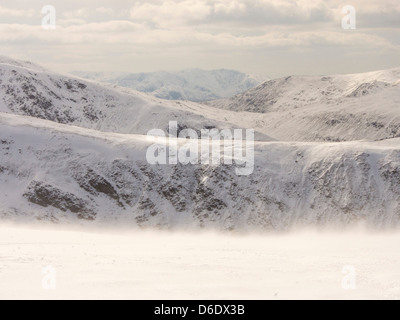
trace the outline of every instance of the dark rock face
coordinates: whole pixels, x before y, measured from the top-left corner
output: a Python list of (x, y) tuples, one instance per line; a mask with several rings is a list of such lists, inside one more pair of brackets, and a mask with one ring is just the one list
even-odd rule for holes
[(86, 220), (94, 220), (96, 215), (89, 207), (89, 203), (71, 193), (65, 192), (51, 185), (47, 184), (41, 182), (33, 181), (29, 186), (24, 196), (28, 201), (32, 203), (46, 208), (49, 207), (53, 207), (65, 212), (69, 211), (76, 214), (78, 218)]
[[(42, 81), (34, 71), (25, 71), (25, 74), (12, 70), (12, 77), (6, 74), (6, 70), (0, 69), (0, 91), (3, 92), (3, 101), (8, 108), (14, 113), (52, 121), (63, 124), (69, 124), (78, 123), (82, 120), (77, 116), (77, 110), (88, 120), (92, 122), (96, 122), (103, 118), (102, 112), (97, 110), (95, 101), (88, 101), (88, 89), (87, 85), (77, 80), (48, 79), (49, 81)], [(1, 81), (1, 78), (8, 79), (9, 81)], [(105, 104), (108, 106), (109, 102), (105, 100)]]
[(281, 143), (263, 144), (257, 147), (254, 174), (249, 176), (236, 176), (235, 165), (149, 165), (145, 159), (146, 145), (135, 140), (135, 149), (130, 149), (133, 144), (118, 145), (90, 137), (25, 126), (10, 127), (0, 124), (0, 185), (4, 187), (0, 197), (0, 212), (53, 221), (72, 219), (94, 220), (98, 223), (126, 222), (143, 227), (169, 228), (182, 225), (230, 230), (252, 227), (263, 229), (285, 229), (297, 223), (314, 223), (322, 225), (339, 222), (345, 224), (362, 220), (370, 222), (375, 225), (400, 225), (400, 154), (395, 142), (381, 142), (353, 144), (333, 144), (328, 146)]
[(124, 205), (120, 202), (120, 198), (117, 192), (111, 184), (111, 183), (91, 169), (85, 169), (87, 170), (83, 171), (76, 172), (75, 177), (81, 188), (93, 195), (97, 196), (101, 193), (116, 201), (121, 208)]
[[(101, 156), (76, 162), (76, 154), (67, 157), (71, 159), (56, 185), (48, 181), (58, 181), (51, 177), (59, 160), (54, 152), (40, 154), (40, 159), (51, 159), (53, 168), (50, 172), (49, 180), (32, 180), (29, 175), (21, 176), (18, 168), (1, 166), (0, 177), (10, 180), (15, 173), (15, 179), (30, 179), (29, 185), (22, 195), (30, 203), (46, 209), (47, 215), (56, 219), (64, 213), (72, 213), (80, 219), (106, 221), (128, 216), (130, 221), (142, 227), (170, 228), (181, 219), (199, 227), (214, 227), (231, 230), (253, 225), (263, 229), (285, 229), (297, 222), (310, 222), (323, 225), (332, 222), (346, 223), (365, 220), (380, 224), (390, 222), (396, 224), (400, 222), (400, 191), (399, 187), (400, 171), (400, 154), (397, 150), (385, 155), (352, 150), (327, 157), (309, 159), (305, 151), (289, 147), (282, 150), (278, 159), (285, 158), (286, 167), (279, 161), (279, 171), (276, 162), (267, 162), (266, 167), (256, 166), (254, 176), (236, 177), (234, 166), (206, 166), (198, 165), (152, 166), (141, 160), (127, 159), (104, 160)], [(65, 152), (60, 152), (58, 156), (65, 158)], [(74, 192), (64, 191), (64, 185)]]
[(372, 81), (374, 82), (360, 84), (353, 92), (348, 95), (348, 97), (352, 97), (353, 98), (365, 96), (376, 92), (383, 88), (386, 88), (390, 86), (390, 84), (384, 82), (376, 81)]
[(398, 192), (399, 188), (400, 178), (400, 151), (394, 151), (390, 156), (386, 157), (384, 161), (382, 161), (380, 170), (382, 178), (386, 187), (387, 188), (383, 191), (393, 193), (397, 196), (397, 200), (396, 205), (393, 205), (393, 215), (394, 219), (399, 219), (400, 215), (400, 192)]

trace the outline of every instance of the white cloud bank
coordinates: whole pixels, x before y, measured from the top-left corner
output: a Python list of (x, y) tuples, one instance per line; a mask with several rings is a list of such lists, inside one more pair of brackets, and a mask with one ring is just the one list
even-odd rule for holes
[[(400, 65), (399, 61), (400, 39), (400, 5), (397, 0), (378, 1), (374, 0), (355, 0), (351, 2), (357, 9), (358, 29), (350, 31), (342, 31), (341, 24), (343, 3), (336, 0), (180, 0), (125, 1), (117, 4), (111, 0), (62, 2), (58, 0), (53, 0), (58, 16), (56, 32), (41, 29), (40, 1), (29, 2), (29, 8), (24, 8), (26, 2), (5, 0), (0, 9), (0, 17), (5, 17), (0, 24), (0, 43), (3, 53), (35, 60), (62, 71), (67, 71), (85, 66), (93, 70), (126, 70), (126, 63), (129, 59), (136, 59), (137, 63), (132, 63), (130, 71), (152, 71), (160, 69), (178, 69), (188, 67), (212, 68), (223, 67), (239, 69), (244, 71), (264, 73), (275, 76), (297, 73), (357, 72)], [(357, 56), (356, 62), (348, 58)], [(295, 59), (299, 64), (292, 64)]]

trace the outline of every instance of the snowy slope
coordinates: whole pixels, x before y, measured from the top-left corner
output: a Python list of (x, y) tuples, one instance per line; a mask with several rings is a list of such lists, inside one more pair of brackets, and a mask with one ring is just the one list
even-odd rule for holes
[(153, 166), (146, 162), (145, 154), (149, 143), (142, 136), (121, 134), (103, 133), (81, 128), (76, 128), (43, 120), (12, 115), (2, 115), (0, 119), (0, 164), (0, 212), (9, 219), (20, 217), (57, 222), (72, 222), (95, 221), (99, 223), (133, 225), (167, 228), (186, 227), (204, 227), (230, 230), (235, 229), (285, 229), (295, 224), (319, 225), (365, 221), (375, 226), (394, 226), (400, 223), (400, 139), (369, 143), (305, 143), (261, 142), (256, 145), (256, 165), (254, 175), (240, 177), (236, 175), (234, 166), (177, 165)]
[(354, 75), (341, 75), (322, 77), (289, 77), (282, 79), (268, 81), (256, 88), (230, 99), (214, 101), (207, 104), (215, 107), (240, 112), (246, 112), (247, 122), (254, 123), (257, 129), (278, 140), (299, 141), (345, 141), (365, 139), (372, 140), (378, 140), (400, 136), (400, 68), (388, 70)]
[(222, 108), (238, 111), (246, 111), (263, 113), (274, 111), (290, 111), (297, 108), (302, 108), (309, 105), (318, 104), (327, 105), (341, 103), (353, 98), (361, 97), (372, 96), (386, 89), (393, 88), (399, 89), (400, 79), (400, 68), (360, 74), (327, 76), (317, 77), (294, 76), (273, 80), (267, 81), (259, 86), (244, 93), (226, 100), (216, 101), (212, 103)]
[(114, 84), (123, 87), (131, 88), (139, 91), (149, 93), (161, 99), (174, 100), (187, 100), (196, 102), (227, 98), (255, 87), (262, 82), (259, 77), (255, 77), (233, 70), (215, 70), (209, 71), (197, 69), (192, 69), (173, 72), (161, 72), (130, 74), (128, 73), (103, 73), (75, 72), (71, 73), (83, 78)]
[[(400, 109), (399, 70), (397, 69), (366, 74), (318, 78), (314, 77), (306, 78), (296, 77), (270, 81), (242, 95), (226, 100), (212, 102), (208, 105), (185, 101), (168, 101), (159, 99), (147, 94), (111, 85), (106, 85), (52, 73), (48, 71), (33, 69), (33, 64), (28, 68), (18, 61), (13, 62), (9, 59), (7, 63), (0, 63), (0, 112), (4, 112), (26, 115), (101, 131), (143, 134), (154, 128), (167, 129), (169, 121), (178, 121), (180, 126), (199, 130), (206, 127), (229, 128), (254, 128), (257, 133), (257, 140), (314, 141), (351, 141), (364, 139), (375, 141), (400, 136)], [(264, 110), (259, 106), (265, 106), (271, 99), (276, 102)], [(259, 108), (263, 113), (256, 112)]]
[[(280, 106), (263, 113), (224, 110), (191, 102), (166, 101), (128, 89), (54, 74), (32, 64), (4, 60), (0, 67), (0, 213), (11, 220), (19, 217), (57, 222), (91, 222), (159, 227), (214, 227), (220, 229), (285, 229), (295, 224), (345, 224), (362, 220), (376, 226), (393, 226), (399, 224), (400, 210), (400, 140), (392, 137), (398, 136), (398, 71), (394, 70), (356, 76), (339, 76), (333, 80), (313, 80), (314, 85), (331, 81), (336, 89), (341, 84), (341, 93), (334, 90), (336, 97), (317, 103), (308, 97), (319, 94), (303, 79), (293, 81), (281, 90), (303, 91), (304, 105), (299, 108), (290, 96), (280, 98)], [(144, 135), (152, 128), (166, 129), (170, 120), (176, 120), (181, 125), (198, 130), (210, 126), (220, 128), (254, 128), (264, 134), (256, 145), (254, 174), (248, 176), (237, 176), (235, 166), (178, 165), (152, 166), (146, 161), (145, 154), (150, 143)], [(370, 95), (357, 89), (357, 84), (377, 80), (391, 84), (370, 88)], [(354, 91), (346, 89), (350, 80), (343, 81), (338, 78), (354, 79)], [(328, 143), (327, 140), (341, 141), (359, 139), (384, 141), (356, 141)], [(290, 140), (299, 142), (267, 141), (269, 135), (278, 140)]]
[(0, 55), (0, 64), (5, 65), (15, 66), (28, 69), (35, 71), (44, 72), (49, 72), (47, 69), (39, 65), (32, 62), (28, 61), (17, 60), (6, 56)]
[[(220, 111), (209, 107), (197, 105), (189, 102), (180, 102), (160, 100), (149, 95), (129, 89), (119, 88), (111, 85), (105, 86), (97, 83), (69, 77), (34, 68), (28, 68), (19, 62), (10, 59), (5, 63), (0, 62), (0, 112), (10, 113), (29, 116), (64, 124), (68, 124), (96, 130), (112, 132), (145, 134), (152, 129), (167, 129), (169, 121), (179, 121), (180, 126), (199, 130), (206, 127), (229, 128), (235, 127), (233, 123), (228, 123), (222, 114), (214, 115)], [(208, 113), (214, 113), (213, 117), (207, 117)]]

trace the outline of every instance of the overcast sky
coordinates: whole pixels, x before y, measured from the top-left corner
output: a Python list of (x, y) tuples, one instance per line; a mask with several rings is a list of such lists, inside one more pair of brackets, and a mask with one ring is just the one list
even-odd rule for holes
[[(227, 68), (255, 74), (267, 75), (272, 78), (295, 74), (325, 74), (361, 72), (400, 66), (400, 0), (331, 0), (327, 1), (311, 0), (130, 0), (0, 0), (0, 40), (1, 54), (33, 61), (44, 65), (56, 71), (67, 72), (75, 70), (88, 71), (119, 71), (140, 72), (193, 68), (212, 69)], [(342, 7), (350, 4), (357, 9), (357, 30), (342, 30)], [(40, 12), (45, 4), (56, 7), (57, 21), (57, 30), (44, 30), (41, 25), (44, 15)]]

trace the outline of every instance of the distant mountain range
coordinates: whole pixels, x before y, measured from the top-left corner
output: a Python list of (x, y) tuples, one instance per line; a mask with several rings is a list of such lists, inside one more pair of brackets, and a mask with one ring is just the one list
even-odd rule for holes
[(255, 87), (267, 79), (248, 75), (234, 70), (218, 70), (208, 71), (197, 69), (192, 69), (175, 72), (171, 72), (136, 73), (107, 73), (85, 72), (76, 71), (71, 73), (85, 79), (95, 80), (133, 89), (142, 92), (149, 93), (161, 99), (174, 100), (185, 100), (197, 102), (206, 101), (230, 97), (248, 90)]

